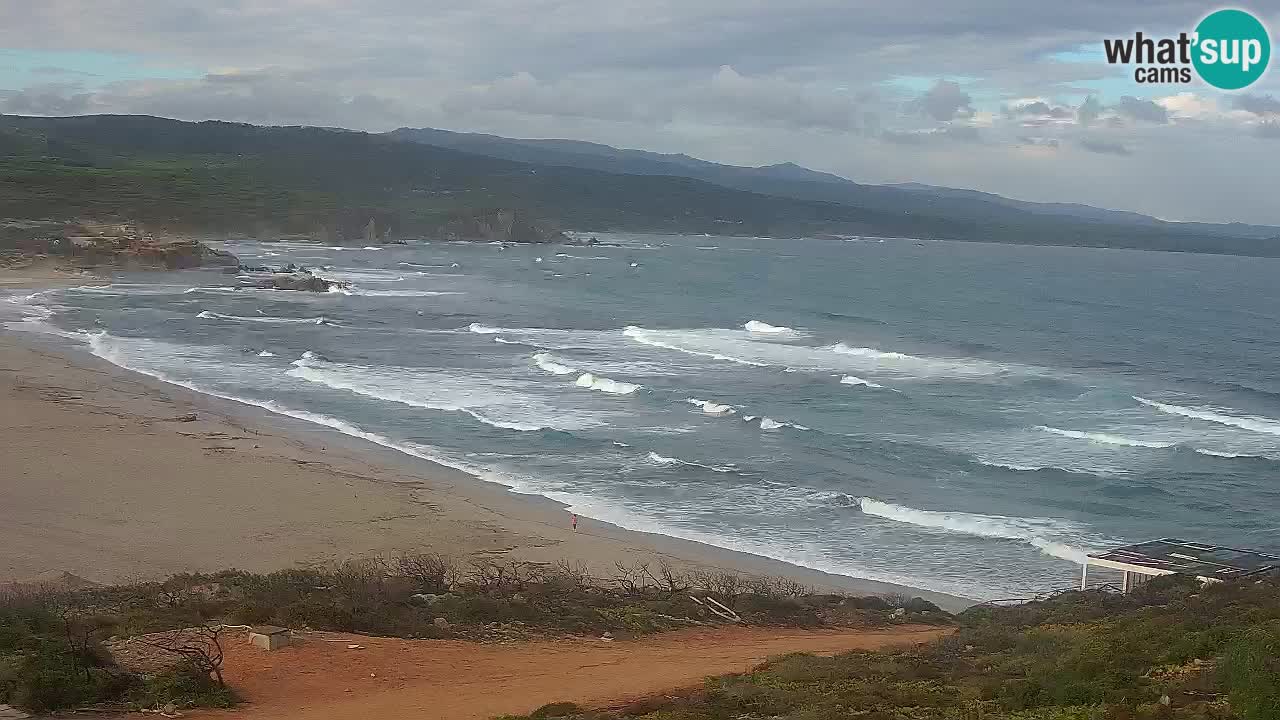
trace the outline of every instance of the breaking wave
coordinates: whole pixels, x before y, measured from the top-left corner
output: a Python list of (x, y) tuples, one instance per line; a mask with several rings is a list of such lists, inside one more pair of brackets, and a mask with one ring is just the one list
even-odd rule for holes
[(627, 326), (624, 330), (624, 335), (639, 343), (651, 346), (734, 363), (758, 367), (768, 367), (769, 363), (755, 361), (731, 356), (719, 353), (688, 348), (656, 338), (653, 332), (637, 326)]
[(841, 343), (825, 346), (786, 344), (766, 341), (760, 332), (712, 328), (700, 329), (652, 330), (637, 326), (627, 326), (623, 332), (626, 337), (643, 344), (693, 355), (755, 367), (775, 367), (794, 370), (827, 371), (881, 372), (911, 377), (980, 377), (1005, 374), (1019, 368), (1031, 372), (1029, 367), (1003, 364), (970, 358), (923, 357), (862, 347), (854, 347)]
[(460, 295), (465, 293), (454, 291), (406, 290), (371, 290), (356, 288), (342, 288), (338, 286), (332, 286), (328, 292), (336, 292), (346, 295), (372, 297), (430, 297), (454, 295)]
[(361, 366), (330, 362), (308, 352), (291, 364), (295, 366), (285, 374), (295, 378), (379, 400), (433, 410), (464, 413), (484, 424), (503, 429), (526, 431), (558, 430), (568, 431), (604, 424), (593, 418), (569, 415), (521, 391), (521, 385), (513, 382), (441, 372), (430, 372), (407, 368)]
[(1140, 440), (1104, 433), (1087, 432), (1063, 429), (1040, 425), (1036, 429), (1052, 434), (1075, 439), (1079, 439), (1102, 444), (1119, 446), (1158, 449), (1174, 447), (1177, 443)]
[(754, 319), (747, 322), (743, 325), (744, 329), (751, 333), (768, 334), (794, 334), (797, 332), (791, 328), (784, 326), (776, 326)]
[(668, 466), (683, 466), (699, 468), (721, 473), (730, 473), (738, 471), (736, 467), (729, 465), (724, 466), (710, 465), (683, 460), (679, 458), (660, 455), (659, 453), (650, 451), (647, 455), (647, 459), (651, 462), (659, 465)]
[(575, 382), (575, 386), (601, 391), (606, 393), (624, 395), (630, 394), (640, 389), (640, 385), (617, 381), (608, 378), (587, 373), (582, 373)]
[(1080, 563), (1090, 551), (1070, 543), (1084, 532), (1082, 526), (1069, 521), (1047, 518), (1024, 518), (956, 512), (921, 510), (863, 496), (858, 502), (862, 513), (902, 523), (949, 532), (987, 538), (1015, 540), (1032, 545), (1047, 555)]
[(840, 378), (840, 384), (863, 386), (873, 388), (883, 388), (884, 386), (864, 379), (853, 375), (846, 375)]
[(268, 316), (240, 316), (224, 314), (205, 310), (199, 313), (196, 317), (203, 319), (215, 319), (240, 322), (249, 322), (273, 324), (300, 324), (333, 325), (338, 324), (322, 316), (313, 318), (292, 318)]
[(1219, 424), (1259, 433), (1280, 436), (1280, 420), (1259, 416), (1229, 414), (1221, 408), (1192, 408), (1159, 402), (1136, 396), (1132, 396), (1137, 402), (1165, 413)]
[[(779, 421), (768, 417), (759, 417), (759, 426), (761, 430), (772, 430), (786, 428), (790, 428), (803, 431), (808, 431), (812, 429), (800, 424), (783, 421)], [(749, 422), (755, 418), (748, 416), (743, 419)]]
[(730, 415), (737, 411), (733, 405), (714, 403), (716, 402), (702, 400), (694, 398), (687, 398), (686, 402), (700, 408), (703, 413), (711, 415)]
[(556, 358), (548, 353), (538, 353), (533, 356), (534, 364), (541, 369), (555, 375), (566, 375), (576, 373), (576, 369), (558, 362), (559, 358)]

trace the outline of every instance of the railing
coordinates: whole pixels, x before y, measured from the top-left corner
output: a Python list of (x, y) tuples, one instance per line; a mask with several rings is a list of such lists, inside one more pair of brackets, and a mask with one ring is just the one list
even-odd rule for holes
[[(1082, 592), (1079, 587), (1073, 586), (1041, 592), (1031, 597), (1019, 598), (1008, 598), (989, 600), (978, 604), (972, 607), (1004, 607), (1049, 600), (1056, 598), (1067, 593)], [(1083, 592), (1098, 591), (1119, 594), (1123, 593), (1122, 587), (1111, 583), (1106, 583), (1090, 587)]]

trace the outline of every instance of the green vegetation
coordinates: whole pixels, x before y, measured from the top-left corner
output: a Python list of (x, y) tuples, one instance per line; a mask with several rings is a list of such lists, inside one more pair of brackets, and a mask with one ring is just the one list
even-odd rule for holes
[[(162, 582), (57, 592), (0, 592), (0, 701), (40, 712), (103, 703), (140, 708), (229, 705), (233, 698), (221, 684), (222, 625), (273, 624), (291, 628), (341, 631), (414, 638), (515, 639), (540, 636), (605, 635), (618, 638), (691, 626), (736, 623), (803, 627), (887, 624), (891, 622), (949, 622), (949, 616), (921, 598), (859, 598), (816, 594), (795, 582), (778, 578), (747, 578), (720, 572), (681, 573), (661, 563), (620, 564), (610, 578), (596, 578), (566, 561), (553, 566), (514, 561), (474, 560), (460, 564), (445, 556), (416, 554), (394, 558), (353, 561), (328, 569), (299, 569), (260, 574), (232, 570), (206, 575), (179, 575)], [(149, 650), (166, 662), (142, 670), (131, 665), (129, 647)], [(118, 638), (135, 638), (122, 651)]]
[[(234, 701), (230, 692), (219, 680), (196, 661), (176, 653), (187, 646), (179, 644), (172, 645), (174, 661), (152, 673), (139, 673), (119, 667), (104, 645), (105, 639), (129, 628), (130, 616), (103, 611), (88, 597), (79, 602), (72, 596), (14, 594), (0, 599), (0, 704), (11, 704), (37, 713), (106, 703), (126, 708), (192, 707), (227, 707)], [(171, 652), (156, 645), (157, 653)]]
[(521, 211), (531, 218), (577, 229), (652, 231), (783, 237), (829, 233), (1280, 256), (1280, 242), (1165, 224), (1152, 226), (1112, 223), (961, 203), (903, 204), (901, 192), (848, 194), (842, 186), (815, 184), (805, 193), (768, 183), (736, 189), (693, 177), (626, 174), (553, 164), (532, 164), (399, 140), (392, 136), (313, 128), (269, 128), (222, 122), (187, 123), (144, 116), (99, 116), (56, 118), (0, 117), (0, 217), (124, 220), (175, 230), (264, 234), (303, 233), (334, 240), (360, 238), (369, 220), (401, 237), (438, 234), (498, 207)]
[(710, 679), (704, 687), (674, 700), (660, 698), (617, 711), (591, 713), (567, 704), (550, 705), (527, 717), (585, 720), (741, 720), (763, 718), (783, 720), (1135, 720), (1280, 719), (1280, 579), (1201, 587), (1193, 580), (1172, 576), (1154, 580), (1129, 597), (1099, 592), (1072, 592), (1049, 600), (1011, 607), (978, 606), (958, 616), (958, 632), (928, 647), (876, 652), (853, 652), (827, 658), (799, 654), (777, 658), (749, 673)]

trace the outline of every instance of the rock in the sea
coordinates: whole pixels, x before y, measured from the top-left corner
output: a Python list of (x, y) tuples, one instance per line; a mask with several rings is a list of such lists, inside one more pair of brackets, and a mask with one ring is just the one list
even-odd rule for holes
[(331, 289), (345, 287), (345, 283), (328, 280), (314, 275), (308, 272), (273, 272), (264, 274), (255, 274), (248, 276), (248, 284), (253, 287), (268, 289), (315, 292), (327, 292)]

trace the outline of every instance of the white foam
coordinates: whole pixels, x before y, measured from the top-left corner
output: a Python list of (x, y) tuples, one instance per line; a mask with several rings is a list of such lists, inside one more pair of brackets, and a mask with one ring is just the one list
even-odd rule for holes
[(736, 408), (732, 405), (715, 403), (716, 402), (702, 400), (694, 398), (687, 398), (686, 402), (699, 407), (703, 413), (711, 415), (730, 415), (736, 412)]
[(753, 361), (719, 353), (692, 349), (664, 340), (658, 339), (656, 331), (650, 331), (637, 326), (627, 326), (624, 330), (624, 335), (642, 344), (704, 357), (757, 367), (768, 367), (768, 363)]
[(582, 373), (575, 382), (576, 386), (600, 391), (612, 394), (626, 395), (633, 393), (641, 387), (635, 384), (617, 381), (608, 378), (587, 373)]
[(569, 431), (604, 425), (603, 421), (591, 414), (566, 412), (527, 392), (529, 384), (502, 379), (412, 368), (363, 366), (329, 362), (309, 352), (292, 363), (295, 367), (285, 374), (295, 378), (379, 400), (433, 410), (464, 413), (485, 424), (498, 428), (523, 431), (558, 430)]
[(258, 353), (258, 357), (275, 357), (275, 354), (267, 350), (263, 350)]
[(562, 364), (559, 359), (547, 353), (538, 353), (533, 356), (534, 364), (541, 369), (555, 375), (566, 375), (578, 372), (575, 368)]
[(230, 315), (209, 311), (202, 311), (195, 317), (203, 319), (214, 319), (239, 322), (248, 322), (274, 324), (303, 324), (332, 325), (336, 324), (323, 316), (311, 318), (291, 318), (268, 316), (240, 316)]
[(395, 272), (382, 271), (336, 270), (323, 270), (315, 275), (325, 280), (334, 281), (368, 283), (382, 283), (401, 282), (406, 278)]
[(357, 288), (341, 288), (335, 286), (330, 288), (330, 292), (336, 291), (346, 295), (373, 297), (430, 297), (460, 295), (465, 294), (457, 291), (404, 290), (369, 290)]
[(1078, 524), (1064, 520), (1036, 517), (1028, 518), (956, 512), (922, 510), (885, 502), (864, 496), (858, 503), (863, 514), (881, 517), (893, 521), (942, 531), (988, 538), (1022, 541), (1035, 547), (1047, 555), (1081, 563), (1089, 551), (1070, 544), (1069, 539), (1081, 538), (1084, 528)]
[(796, 331), (789, 327), (773, 325), (754, 319), (747, 322), (743, 325), (744, 329), (751, 333), (768, 334), (796, 334)]
[(488, 326), (478, 323), (472, 323), (467, 327), (471, 332), (481, 334), (495, 334), (503, 332), (503, 328), (499, 328)]
[[(760, 429), (765, 431), (785, 428), (789, 427), (798, 430), (805, 431), (812, 430), (809, 427), (796, 423), (775, 420), (768, 417), (761, 417), (759, 423)], [(754, 417), (748, 416), (743, 419), (749, 421)]]
[(1036, 426), (1036, 429), (1059, 436), (1090, 441), (1096, 443), (1119, 446), (1158, 449), (1170, 448), (1177, 444), (1173, 442), (1162, 442), (1134, 439), (1111, 434), (1070, 430), (1046, 426)]
[(844, 375), (840, 380), (840, 384), (863, 386), (873, 388), (883, 388), (884, 386), (864, 379), (853, 375)]
[(1232, 459), (1280, 459), (1280, 457), (1263, 453), (1258, 453), (1232, 452), (1213, 450), (1201, 448), (1193, 448), (1196, 453), (1212, 457)]
[(720, 473), (728, 473), (735, 472), (736, 468), (732, 466), (722, 466), (710, 465), (683, 460), (679, 458), (661, 455), (658, 453), (651, 451), (647, 453), (647, 459), (656, 464), (666, 466), (683, 466), (700, 468)]
[(846, 345), (813, 346), (771, 341), (767, 337), (782, 337), (785, 333), (763, 333), (719, 328), (655, 330), (629, 325), (623, 330), (626, 337), (646, 345), (748, 366), (787, 368), (794, 370), (889, 374), (915, 378), (950, 377), (975, 378), (1004, 374), (1017, 369), (1030, 373), (1031, 368), (968, 358), (923, 357)]
[(1233, 427), (1259, 433), (1280, 436), (1280, 420), (1260, 416), (1236, 414), (1229, 409), (1207, 407), (1193, 408), (1158, 402), (1137, 396), (1132, 396), (1134, 400), (1165, 413)]

